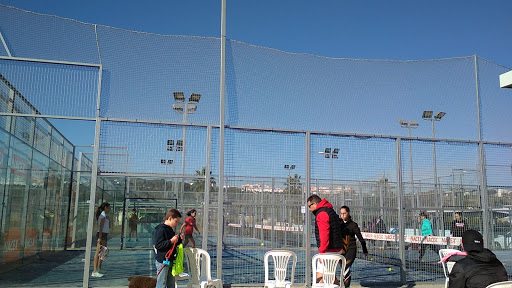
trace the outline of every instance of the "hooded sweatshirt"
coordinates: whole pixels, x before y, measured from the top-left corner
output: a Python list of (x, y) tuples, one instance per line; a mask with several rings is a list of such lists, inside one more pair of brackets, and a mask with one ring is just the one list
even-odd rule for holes
[(485, 287), (493, 283), (508, 280), (507, 272), (502, 263), (497, 258), (495, 254), (489, 250), (484, 248), (483, 251), (467, 251), (468, 255), (464, 258), (456, 262), (449, 276), (449, 288), (470, 288)]
[(333, 206), (325, 198), (319, 203), (317, 205), (317, 209), (312, 212), (315, 216), (315, 234), (318, 248), (320, 253), (331, 252), (339, 252), (343, 246), (342, 239), (340, 222), (338, 214), (333, 210)]
[[(155, 259), (162, 264), (165, 259), (165, 254), (173, 247), (173, 243), (169, 240), (175, 236), (175, 233), (172, 227), (162, 223), (155, 227), (154, 242), (155, 250), (156, 252)], [(175, 256), (176, 247), (181, 243), (181, 239), (182, 238), (178, 237), (178, 241), (176, 244), (172, 254), (169, 260), (171, 261), (174, 260)]]

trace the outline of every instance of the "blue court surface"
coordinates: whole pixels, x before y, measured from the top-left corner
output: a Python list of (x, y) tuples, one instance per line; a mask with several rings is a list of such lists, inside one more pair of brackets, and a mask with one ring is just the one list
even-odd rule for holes
[[(85, 251), (62, 251), (46, 258), (40, 257), (22, 266), (0, 272), (0, 287), (82, 287)], [(271, 249), (270, 243), (264, 242), (262, 247), (260, 240), (244, 238), (226, 237), (223, 253), (223, 271), (222, 280), (225, 285), (240, 286), (247, 286), (264, 285), (264, 254)], [(90, 278), (89, 287), (127, 287), (128, 283), (127, 277), (141, 275), (155, 277), (154, 254), (152, 250), (146, 249), (136, 249), (145, 245), (147, 240), (142, 239), (126, 246), (134, 248), (121, 250), (110, 249), (109, 257), (104, 261), (102, 271), (106, 274), (101, 278)], [(384, 283), (400, 282), (397, 251), (393, 249), (383, 249), (379, 250), (370, 248), (370, 255), (366, 257), (360, 253), (352, 268), (352, 283), (364, 286), (373, 286)], [(407, 280), (418, 283), (425, 282), (443, 283), (444, 277), (441, 265), (436, 262), (440, 260), (434, 252), (428, 251), (422, 262), (417, 262), (417, 251), (407, 250), (406, 254), (407, 258)], [(296, 283), (305, 283), (305, 251), (296, 251), (298, 258), (295, 280)], [(512, 251), (495, 251), (499, 259), (504, 263), (508, 271), (512, 271)], [(212, 276), (216, 278), (216, 250), (209, 250), (212, 261)], [(185, 286), (187, 282), (181, 282), (178, 286)], [(108, 244), (114, 244), (114, 240)], [(259, 247), (255, 248), (257, 242)]]

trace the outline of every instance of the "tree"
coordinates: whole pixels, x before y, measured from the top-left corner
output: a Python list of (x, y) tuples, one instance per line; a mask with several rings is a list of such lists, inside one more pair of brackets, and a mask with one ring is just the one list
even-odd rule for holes
[(286, 187), (284, 191), (285, 193), (290, 194), (302, 194), (302, 185), (300, 181), (301, 178), (302, 177), (295, 173), (293, 177), (291, 176), (288, 177), (286, 182), (285, 183)]
[[(204, 167), (200, 170), (196, 170), (196, 176), (201, 176), (204, 178), (202, 179), (195, 179), (193, 185), (193, 191), (201, 192), (204, 191), (205, 185), (205, 181), (204, 177), (206, 173), (206, 167)], [(212, 172), (210, 170), (210, 187), (215, 187), (216, 185), (216, 183), (213, 176), (211, 176)]]

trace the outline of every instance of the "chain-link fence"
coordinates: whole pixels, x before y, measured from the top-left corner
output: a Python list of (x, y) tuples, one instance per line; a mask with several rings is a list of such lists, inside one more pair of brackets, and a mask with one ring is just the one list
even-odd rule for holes
[[(352, 219), (358, 223), (369, 248), (369, 256), (360, 253), (352, 268), (353, 282), (439, 281), (444, 277), (437, 252), (440, 248), (460, 246), (458, 227), (480, 230), (486, 242), (511, 272), (512, 144), (510, 129), (512, 98), (499, 88), (497, 77), (508, 69), (476, 56), (426, 61), (383, 61), (327, 58), (283, 52), (229, 40), (227, 50), (225, 143), (221, 147), (218, 108), (220, 39), (149, 34), (84, 23), (0, 6), (0, 31), (7, 44), (0, 51), (0, 173), (2, 202), (0, 252), (4, 280), (10, 285), (87, 283), (92, 286), (125, 285), (126, 277), (136, 275), (154, 276), (152, 233), (167, 209), (178, 208), (186, 219), (189, 209), (196, 209), (200, 233), (193, 234), (196, 246), (208, 250), (212, 258), (212, 272), (229, 285), (254, 285), (264, 283), (263, 254), (270, 249), (290, 249), (298, 254), (295, 283), (311, 284), (311, 255), (316, 253), (313, 218), (306, 205), (307, 196), (316, 194), (332, 203), (337, 213), (342, 205), (350, 206)], [(121, 259), (128, 267), (104, 263), (113, 273), (101, 279), (88, 279), (89, 255), (97, 226), (91, 208), (105, 202), (111, 203), (109, 242), (112, 259)], [(17, 267), (74, 251), (80, 252), (61, 264), (65, 277), (54, 277), (46, 269), (32, 279), (19, 279)], [(431, 118), (417, 129), (419, 136), (405, 137), (396, 119), (419, 117), (422, 111), (431, 107), (447, 112), (446, 118)], [(422, 235), (420, 212), (433, 228), (433, 235)], [(225, 157), (224, 167), (219, 167), (220, 151)], [(219, 174), (225, 175), (220, 188)]]

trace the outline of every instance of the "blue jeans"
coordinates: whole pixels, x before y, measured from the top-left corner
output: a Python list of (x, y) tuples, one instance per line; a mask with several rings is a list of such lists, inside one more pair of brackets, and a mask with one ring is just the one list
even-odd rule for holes
[[(174, 278), (171, 273), (172, 261), (169, 266), (165, 265), (165, 266), (158, 275), (157, 279), (157, 283), (155, 288), (175, 288), (175, 282)], [(164, 264), (159, 262), (156, 259), (155, 262), (156, 270), (158, 274), (158, 272)]]

